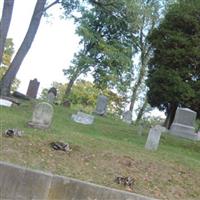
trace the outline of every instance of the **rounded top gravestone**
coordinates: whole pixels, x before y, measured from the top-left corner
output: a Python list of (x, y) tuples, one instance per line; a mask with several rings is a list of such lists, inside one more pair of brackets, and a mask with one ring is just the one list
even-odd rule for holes
[(53, 93), (56, 97), (57, 95), (57, 89), (54, 87), (53, 87), (48, 90), (48, 94), (51, 93)]
[(53, 115), (53, 109), (52, 105), (48, 104), (50, 103), (43, 102), (41, 103), (40, 103), (36, 105), (34, 110), (33, 113), (31, 122), (28, 123), (29, 126), (36, 128), (49, 128), (51, 124)]
[(54, 87), (53, 87), (48, 90), (47, 100), (48, 98), (48, 103), (53, 104), (55, 100), (57, 93), (57, 89)]

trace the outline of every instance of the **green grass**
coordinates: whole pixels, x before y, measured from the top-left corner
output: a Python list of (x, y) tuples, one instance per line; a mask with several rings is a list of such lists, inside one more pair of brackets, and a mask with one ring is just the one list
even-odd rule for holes
[[(10, 108), (0, 107), (0, 117), (1, 133), (9, 128), (17, 128), (24, 131), (23, 137), (19, 138), (12, 138), (0, 137), (0, 159), (9, 162), (29, 167), (34, 169), (38, 169), (87, 181), (124, 190), (126, 189), (123, 185), (118, 185), (113, 181), (116, 176), (120, 175), (133, 177), (135, 181), (133, 188), (133, 192), (162, 199), (199, 199), (200, 193), (199, 187), (200, 183), (200, 142), (196, 142), (165, 135), (161, 137), (159, 148), (156, 152), (152, 152), (144, 150), (148, 130), (144, 128), (143, 135), (141, 136), (137, 134), (137, 127), (133, 125), (129, 125), (124, 123), (119, 119), (95, 116), (94, 124), (89, 126), (75, 123), (71, 119), (71, 114), (76, 112), (76, 110), (54, 105), (54, 114), (52, 126), (49, 130), (40, 130), (27, 127), (27, 122), (31, 119), (33, 108), (36, 102), (25, 103), (19, 106)], [(54, 141), (59, 141), (68, 142), (72, 148), (72, 152), (70, 154), (60, 151), (55, 151), (51, 149), (49, 143)]]

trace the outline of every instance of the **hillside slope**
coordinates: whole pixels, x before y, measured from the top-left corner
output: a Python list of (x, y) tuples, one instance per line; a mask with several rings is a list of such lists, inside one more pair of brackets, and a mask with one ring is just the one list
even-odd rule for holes
[[(71, 119), (71, 114), (76, 112), (74, 110), (58, 106), (54, 106), (54, 114), (52, 126), (49, 130), (41, 130), (28, 128), (26, 124), (31, 118), (33, 109), (35, 102), (24, 103), (17, 107), (0, 107), (0, 120), (2, 133), (9, 128), (17, 128), (25, 132), (22, 137), (15, 137), (11, 138), (2, 136), (0, 138), (0, 160), (9, 162), (32, 168), (51, 172), (55, 174), (63, 175), (119, 189), (126, 190), (127, 188), (114, 182), (115, 176), (130, 176), (134, 178), (133, 192), (162, 199), (199, 199), (200, 195), (199, 184), (200, 186), (200, 142), (196, 142), (177, 138), (171, 136), (165, 135), (161, 137), (160, 145), (158, 151), (154, 152), (145, 151), (144, 147), (147, 135), (147, 131), (145, 128), (142, 136), (137, 134), (137, 127), (132, 125), (127, 125), (120, 120), (109, 117), (99, 117), (95, 116), (94, 124), (89, 126), (75, 123)], [(72, 149), (70, 153), (62, 151), (55, 151), (50, 146), (50, 142), (61, 141), (65, 143), (69, 143)]]

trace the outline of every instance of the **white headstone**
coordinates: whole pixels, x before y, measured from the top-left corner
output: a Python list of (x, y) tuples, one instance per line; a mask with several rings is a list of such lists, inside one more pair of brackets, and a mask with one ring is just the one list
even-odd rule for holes
[(160, 137), (162, 132), (165, 131), (164, 126), (163, 129), (160, 125), (156, 125), (156, 126), (150, 129), (147, 140), (145, 145), (145, 149), (149, 150), (153, 150), (153, 151), (157, 150), (157, 149), (159, 145)]
[(29, 126), (36, 128), (40, 128), (42, 129), (49, 128), (51, 124), (53, 115), (53, 109), (52, 105), (48, 104), (50, 103), (43, 102), (38, 104), (35, 107), (34, 112), (33, 110), (32, 120), (29, 122), (28, 123)]
[(94, 120), (94, 116), (81, 112), (77, 112), (77, 114), (73, 114), (71, 118), (72, 118), (72, 120), (78, 123), (79, 123), (83, 124), (88, 125), (92, 124)]

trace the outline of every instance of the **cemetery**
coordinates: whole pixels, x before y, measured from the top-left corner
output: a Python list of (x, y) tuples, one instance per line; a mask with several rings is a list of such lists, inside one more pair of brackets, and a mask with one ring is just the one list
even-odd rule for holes
[(200, 200), (200, 16), (200, 0), (181, 1), (173, 0), (111, 0), (107, 1), (101, 0), (2, 0), (0, 4), (0, 159), (0, 200), (159, 200)]
[[(87, 113), (84, 109), (80, 112), (74, 107), (67, 108), (62, 105), (51, 105), (47, 103), (36, 100), (22, 100), (21, 105), (12, 107), (1, 106), (2, 126), (2, 131), (8, 131), (8, 126), (23, 133), (19, 136), (2, 134), (0, 145), (1, 151), (0, 160), (20, 166), (35, 170), (41, 170), (45, 172), (77, 179), (83, 181), (121, 190), (122, 191), (142, 195), (141, 198), (172, 199), (198, 199), (200, 194), (199, 187), (200, 182), (199, 177), (200, 169), (199, 156), (200, 142), (196, 140), (187, 139), (183, 137), (178, 137), (159, 125), (151, 127), (143, 124), (142, 134), (139, 126), (124, 122), (122, 118), (114, 118), (108, 115), (98, 115), (94, 113)], [(84, 119), (91, 120), (93, 115), (93, 123), (79, 123)], [(132, 180), (130, 188), (124, 181), (126, 178)], [(72, 119), (78, 114), (78, 121)], [(44, 121), (37, 121), (39, 118), (44, 118)], [(44, 115), (47, 111), (49, 118)], [(133, 195), (130, 199), (135, 199)], [(29, 125), (30, 121), (32, 126)]]

